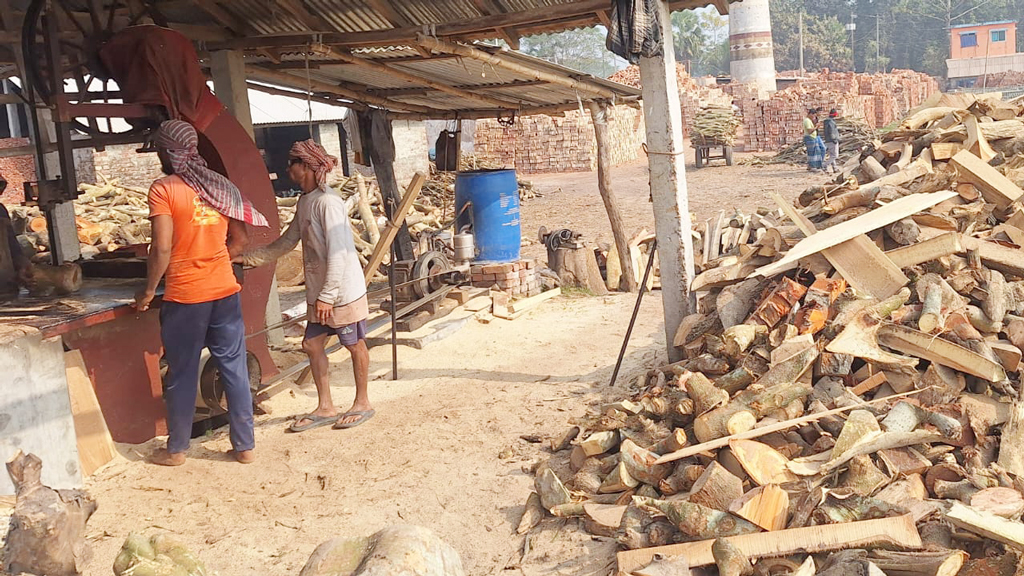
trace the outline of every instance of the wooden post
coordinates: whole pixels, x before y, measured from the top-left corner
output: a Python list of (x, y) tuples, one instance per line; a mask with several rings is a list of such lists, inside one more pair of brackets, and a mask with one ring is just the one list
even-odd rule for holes
[(681, 360), (684, 354), (673, 346), (674, 336), (683, 319), (695, 309), (695, 301), (689, 290), (694, 274), (693, 252), (684, 163), (682, 115), (676, 77), (676, 65), (672, 45), (672, 30), (667, 3), (659, 2), (658, 24), (661, 28), (664, 47), (662, 56), (640, 59), (640, 67), (652, 197), (659, 253), (668, 358), (670, 362)]
[[(371, 132), (371, 138), (369, 144), (370, 159), (378, 185), (383, 195), (386, 214), (390, 220), (394, 217), (393, 209), (401, 203), (402, 198), (399, 192), (399, 186), (395, 176), (393, 163), (395, 156), (395, 148), (391, 130), (391, 122), (384, 111), (376, 110), (370, 112)], [(403, 222), (395, 240), (395, 249), (398, 260), (411, 260), (415, 258), (411, 237), (407, 224)]]
[[(255, 141), (249, 100), (245, 66), (242, 51), (216, 51), (211, 54), (211, 74), (214, 85), (214, 92), (220, 101), (251, 137)], [(276, 274), (271, 279), (265, 314), (265, 323), (269, 326), (281, 323), (282, 316)], [(285, 344), (283, 328), (267, 331), (267, 342), (272, 345), (281, 345)]]
[[(611, 185), (611, 167), (609, 147), (608, 124), (608, 115), (609, 107), (607, 103), (591, 101), (589, 105), (593, 121), (597, 146), (597, 166), (599, 190), (608, 215), (620, 263), (630, 263), (630, 257), (627, 232)], [(621, 287), (630, 293), (638, 290), (638, 282), (635, 276), (633, 267), (628, 265), (622, 265), (622, 274)]]

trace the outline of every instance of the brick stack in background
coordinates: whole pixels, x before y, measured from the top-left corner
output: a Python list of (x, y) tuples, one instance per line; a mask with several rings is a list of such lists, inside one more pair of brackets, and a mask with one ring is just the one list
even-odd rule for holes
[(912, 71), (897, 70), (884, 74), (855, 74), (851, 72), (834, 72), (815, 74), (773, 94), (768, 100), (758, 100), (753, 87), (731, 84), (725, 87), (738, 101), (744, 120), (742, 135), (743, 151), (768, 151), (777, 150), (802, 139), (802, 120), (808, 108), (820, 108), (825, 111), (835, 107), (845, 117), (861, 120), (874, 130), (889, 125), (923, 102), (939, 89), (937, 82), (928, 75)]
[[(516, 118), (514, 126), (504, 126), (493, 120), (477, 120), (474, 138), (474, 151), (476, 156), (514, 168), (520, 173), (575, 172), (595, 170), (597, 161), (596, 141), (590, 114), (572, 110), (561, 116), (536, 115)], [(609, 125), (612, 164), (617, 165), (634, 161), (639, 157), (642, 143), (645, 139), (645, 130), (640, 109), (616, 105), (611, 115)]]
[(476, 264), (471, 266), (471, 282), (474, 287), (487, 288), (496, 288), (509, 294), (514, 297), (528, 297), (538, 295), (541, 290), (541, 283), (534, 260), (522, 260), (517, 262), (494, 264)]
[[(0, 158), (0, 174), (8, 181), (8, 186), (0, 198), (5, 204), (20, 204), (23, 200), (24, 181), (35, 181), (35, 163), (32, 155)], [(19, 147), (31, 144), (28, 138), (5, 138), (0, 140), (0, 149)]]
[(153, 181), (164, 176), (158, 157), (155, 153), (138, 153), (139, 144), (109, 145), (102, 151), (96, 151), (92, 157), (96, 172), (110, 178), (117, 179), (122, 185), (148, 189)]
[[(693, 117), (700, 108), (711, 105), (718, 105), (729, 106), (732, 102), (732, 96), (715, 85), (706, 85), (702, 84), (690, 76), (682, 64), (677, 64), (677, 84), (682, 112), (684, 137), (688, 137)], [(636, 88), (641, 88), (640, 74), (638, 66), (630, 66), (612, 75), (607, 79)]]

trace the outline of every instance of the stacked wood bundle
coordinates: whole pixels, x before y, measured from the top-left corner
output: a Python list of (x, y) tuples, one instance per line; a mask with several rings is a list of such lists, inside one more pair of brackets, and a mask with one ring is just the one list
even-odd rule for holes
[[(682, 113), (684, 136), (689, 137), (693, 121), (701, 109), (711, 106), (731, 107), (733, 97), (715, 85), (710, 86), (700, 83), (690, 76), (683, 65), (677, 63), (677, 85)], [(639, 66), (630, 66), (613, 74), (609, 79), (635, 88), (642, 88)]]
[(701, 109), (696, 113), (692, 124), (691, 139), (695, 142), (702, 139), (708, 143), (733, 145), (737, 129), (741, 122), (739, 118), (735, 115), (731, 106), (715, 105), (710, 105)]
[[(875, 131), (859, 120), (843, 117), (839, 117), (836, 122), (841, 136), (839, 162), (844, 163), (855, 155), (859, 155), (862, 148), (872, 142), (875, 137)], [(770, 163), (790, 163), (801, 164), (806, 163), (806, 149), (801, 139), (785, 147), (767, 161)]]
[(844, 117), (858, 119), (872, 129), (885, 127), (924, 102), (930, 96), (938, 92), (938, 85), (934, 79), (922, 73), (901, 70), (883, 74), (863, 74), (831, 72), (813, 75), (773, 94), (769, 99), (759, 100), (751, 87), (732, 84), (725, 87), (738, 101), (743, 117), (744, 149), (748, 151), (776, 150), (800, 141), (803, 135), (801, 122), (808, 109), (819, 108), (826, 112), (835, 107)]
[(1024, 399), (1021, 395), (1024, 327), (1024, 192), (1015, 181), (1024, 160), (1024, 107), (988, 98), (943, 102), (909, 116), (864, 159), (853, 159), (841, 184), (811, 187), (793, 205), (776, 196), (777, 207), (707, 223), (700, 270), (691, 287), (699, 297), (698, 311), (684, 319), (672, 342), (684, 359), (640, 374), (628, 399), (606, 404), (576, 421), (565, 437), (552, 441), (553, 458), (540, 465), (519, 533), (527, 532), (547, 515), (575, 519), (592, 534), (615, 538), (625, 550), (618, 554), (619, 574), (690, 574), (689, 568), (707, 566), (724, 576), (758, 573), (842, 576), (853, 574), (919, 575), (1021, 574), (1024, 539)]
[[(518, 117), (510, 127), (495, 120), (480, 120), (475, 123), (474, 148), (478, 158), (505, 167), (514, 168), (520, 173), (570, 172), (595, 170), (597, 161), (596, 139), (590, 114), (573, 110), (559, 116), (542, 115)], [(609, 120), (612, 165), (630, 162), (638, 158), (646, 135), (641, 111), (627, 106), (616, 106)]]

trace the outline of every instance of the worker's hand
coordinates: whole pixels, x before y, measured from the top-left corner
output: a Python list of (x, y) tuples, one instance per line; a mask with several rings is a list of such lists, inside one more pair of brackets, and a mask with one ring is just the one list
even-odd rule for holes
[(140, 312), (146, 312), (150, 307), (151, 303), (155, 296), (154, 292), (144, 289), (136, 293), (134, 307)]
[(316, 321), (322, 325), (327, 325), (331, 322), (333, 314), (333, 305), (317, 300), (315, 305)]

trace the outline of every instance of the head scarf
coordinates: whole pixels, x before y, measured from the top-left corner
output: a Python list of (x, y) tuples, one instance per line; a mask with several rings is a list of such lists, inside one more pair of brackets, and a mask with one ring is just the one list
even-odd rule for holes
[(325, 186), (329, 174), (338, 165), (338, 158), (329, 154), (321, 145), (311, 139), (306, 139), (308, 140), (295, 142), (290, 151), (290, 156), (301, 160), (311, 168), (315, 173), (317, 185)]
[(197, 150), (198, 138), (195, 128), (190, 124), (180, 120), (168, 120), (161, 124), (155, 139), (156, 146), (168, 154), (175, 175), (179, 176), (204, 200), (220, 213), (227, 217), (245, 222), (252, 225), (265, 227), (269, 225), (265, 217), (255, 209), (251, 203), (243, 197), (239, 189), (227, 178), (209, 168)]

